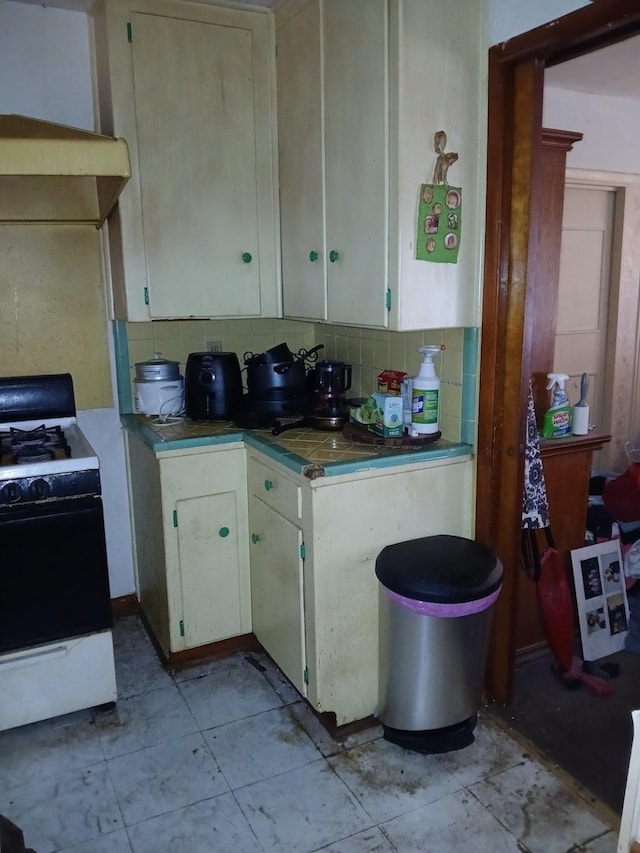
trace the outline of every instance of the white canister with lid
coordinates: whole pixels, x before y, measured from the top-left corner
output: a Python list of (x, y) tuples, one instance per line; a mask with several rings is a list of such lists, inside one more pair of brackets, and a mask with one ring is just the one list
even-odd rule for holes
[(184, 408), (184, 380), (180, 374), (178, 362), (162, 358), (161, 353), (154, 353), (153, 357), (145, 362), (136, 363), (134, 383), (135, 389), (135, 406), (136, 412), (145, 415), (167, 416), (183, 414)]

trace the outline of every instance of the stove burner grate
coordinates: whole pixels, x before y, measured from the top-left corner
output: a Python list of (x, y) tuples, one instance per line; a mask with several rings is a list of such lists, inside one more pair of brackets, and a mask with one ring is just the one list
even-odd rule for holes
[(60, 426), (46, 427), (42, 425), (29, 430), (14, 427), (10, 427), (8, 431), (0, 432), (0, 467), (15, 464), (19, 465), (44, 462), (71, 457), (71, 449)]

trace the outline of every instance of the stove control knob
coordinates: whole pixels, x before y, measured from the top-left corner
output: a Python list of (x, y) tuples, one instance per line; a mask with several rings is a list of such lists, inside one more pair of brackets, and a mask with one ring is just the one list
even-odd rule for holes
[(10, 482), (2, 487), (1, 493), (3, 501), (10, 503), (18, 501), (22, 496), (22, 488), (20, 484), (15, 482)]
[(47, 498), (51, 493), (51, 488), (49, 484), (46, 480), (40, 478), (32, 481), (29, 487), (29, 493), (30, 497), (37, 500)]

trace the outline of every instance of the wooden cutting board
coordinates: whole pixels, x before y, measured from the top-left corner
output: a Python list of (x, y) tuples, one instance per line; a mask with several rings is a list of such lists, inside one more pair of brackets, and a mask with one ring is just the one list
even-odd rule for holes
[(433, 443), (441, 438), (441, 432), (434, 433), (417, 437), (411, 437), (407, 435), (391, 438), (386, 438), (379, 436), (368, 430), (365, 426), (356, 423), (348, 422), (343, 428), (343, 435), (346, 439), (371, 445), (380, 446), (392, 447), (403, 450), (415, 450)]

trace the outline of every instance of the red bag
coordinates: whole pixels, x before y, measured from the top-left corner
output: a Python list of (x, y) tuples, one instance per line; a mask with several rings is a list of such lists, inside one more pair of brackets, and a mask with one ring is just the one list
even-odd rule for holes
[(542, 621), (549, 646), (561, 672), (567, 672), (572, 668), (574, 623), (573, 612), (573, 602), (560, 553), (553, 547), (548, 547), (540, 559), (540, 574), (536, 584), (536, 593)]
[(603, 503), (606, 510), (612, 519), (623, 522), (629, 522), (640, 521), (640, 463), (631, 463), (624, 473), (616, 478), (607, 482), (603, 491)]

